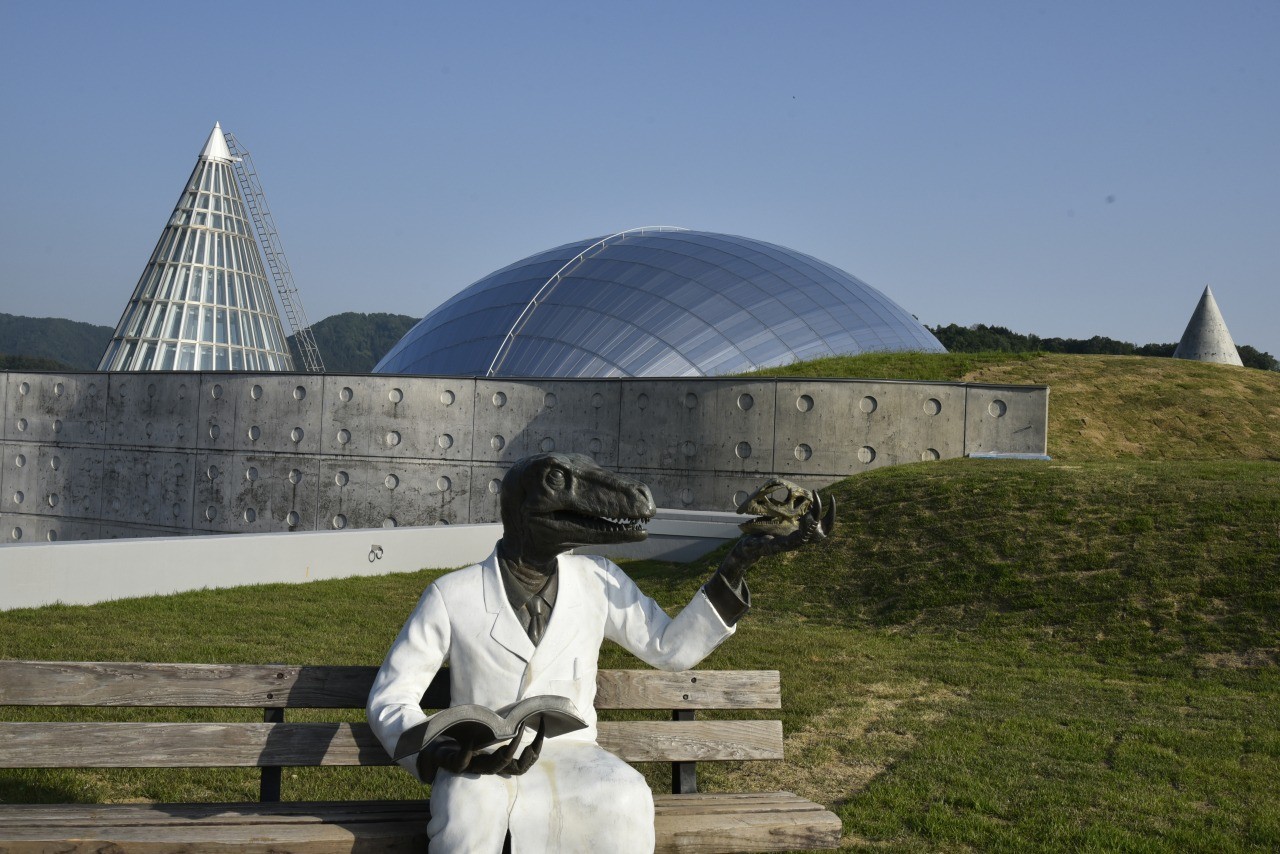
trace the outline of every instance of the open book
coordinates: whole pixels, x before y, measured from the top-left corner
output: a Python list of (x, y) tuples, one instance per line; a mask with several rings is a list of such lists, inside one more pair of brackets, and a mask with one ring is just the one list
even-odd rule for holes
[(549, 694), (529, 697), (496, 710), (473, 704), (454, 706), (441, 711), (424, 722), (408, 729), (399, 738), (393, 759), (398, 760), (419, 752), (441, 737), (446, 736), (471, 744), (476, 750), (517, 737), (525, 725), (535, 729), (545, 723), (545, 737), (551, 738), (588, 727), (568, 697)]

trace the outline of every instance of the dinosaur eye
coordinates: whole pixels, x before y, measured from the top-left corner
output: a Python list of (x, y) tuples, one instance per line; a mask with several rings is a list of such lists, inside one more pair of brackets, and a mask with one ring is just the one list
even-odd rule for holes
[(548, 472), (545, 478), (545, 483), (552, 488), (557, 489), (563, 488), (566, 483), (566, 474), (561, 468), (551, 468)]

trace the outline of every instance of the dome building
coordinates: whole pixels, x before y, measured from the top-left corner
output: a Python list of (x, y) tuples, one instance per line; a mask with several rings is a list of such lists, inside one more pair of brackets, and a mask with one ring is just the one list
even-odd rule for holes
[(946, 352), (938, 340), (906, 311), (876, 289), (829, 264), (790, 249), (743, 237), (666, 227), (636, 229), (572, 243), (533, 255), (488, 275), (437, 307), (412, 328), (374, 368), (379, 373), (461, 376), (590, 377), (665, 376), (713, 376), (782, 365), (823, 356), (878, 351)]

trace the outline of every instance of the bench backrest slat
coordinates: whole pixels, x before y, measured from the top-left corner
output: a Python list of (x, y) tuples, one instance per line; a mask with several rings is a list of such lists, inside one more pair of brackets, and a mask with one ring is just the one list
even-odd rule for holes
[[(0, 705), (44, 706), (316, 708), (363, 708), (377, 668), (369, 666), (326, 666), (0, 661)], [(597, 709), (778, 709), (781, 705), (778, 671), (691, 671), (676, 673), (647, 670), (603, 670), (597, 675)], [(448, 706), (448, 672), (441, 672), (423, 699), (425, 709)]]
[[(0, 722), (0, 768), (153, 767), (237, 767), (387, 765), (390, 759), (365, 723), (173, 723), (123, 722)], [(635, 721), (599, 722), (599, 745), (628, 761), (696, 761), (782, 758), (782, 730), (780, 721), (733, 720), (727, 721)]]

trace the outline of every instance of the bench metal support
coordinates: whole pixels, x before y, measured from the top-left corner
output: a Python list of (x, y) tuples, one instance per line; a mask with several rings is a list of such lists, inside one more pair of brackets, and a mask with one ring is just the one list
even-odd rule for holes
[[(696, 762), (672, 762), (672, 794), (692, 794), (697, 793)], [(674, 710), (672, 714), (672, 721), (694, 721), (696, 714), (694, 710)]]
[[(281, 766), (264, 766), (261, 770), (260, 795), (260, 802), (279, 802), (281, 798)], [(282, 723), (285, 717), (283, 708), (264, 708), (264, 723)]]

